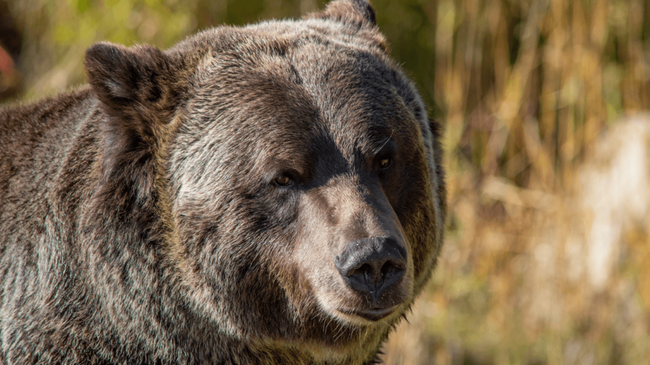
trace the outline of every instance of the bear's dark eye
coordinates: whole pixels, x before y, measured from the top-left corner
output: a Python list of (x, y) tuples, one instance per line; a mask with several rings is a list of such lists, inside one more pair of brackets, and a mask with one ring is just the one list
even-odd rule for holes
[(285, 187), (290, 186), (293, 182), (291, 178), (285, 175), (280, 175), (274, 179), (274, 183), (278, 186)]
[(379, 159), (379, 165), (380, 169), (386, 169), (390, 167), (392, 163), (392, 159), (389, 157), (384, 157)]

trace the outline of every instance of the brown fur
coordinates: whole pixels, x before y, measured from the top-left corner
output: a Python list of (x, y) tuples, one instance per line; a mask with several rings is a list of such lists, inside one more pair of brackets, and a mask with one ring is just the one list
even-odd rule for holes
[[(222, 27), (200, 33), (163, 52), (151, 46), (124, 47), (101, 42), (88, 50), (85, 62), (90, 84), (88, 88), (33, 104), (0, 110), (0, 230), (0, 364), (226, 363), (293, 364), (305, 363), (356, 364), (374, 362), (379, 347), (425, 285), (440, 253), (446, 207), (438, 125), (429, 121), (417, 90), (385, 53), (385, 41), (374, 24), (374, 10), (363, 0), (336, 0), (323, 11), (299, 21), (272, 21), (241, 28)], [(372, 308), (367, 298), (346, 286), (333, 262), (350, 242), (368, 237), (393, 237), (408, 252), (404, 280), (377, 300), (380, 305), (397, 309), (380, 321), (367, 320), (353, 313)], [(392, 158), (390, 168), (377, 168), (379, 158)], [(286, 175), (291, 183), (286, 187), (273, 182)]]

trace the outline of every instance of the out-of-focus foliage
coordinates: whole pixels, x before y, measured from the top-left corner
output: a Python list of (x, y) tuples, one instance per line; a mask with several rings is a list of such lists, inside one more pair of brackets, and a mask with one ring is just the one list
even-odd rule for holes
[[(386, 363), (443, 364), (553, 364), (650, 363), (650, 213), (630, 207), (628, 186), (615, 177), (641, 181), (635, 189), (650, 190), (646, 175), (625, 175), (648, 168), (648, 161), (625, 165), (649, 145), (630, 141), (640, 132), (617, 132), (600, 144), (620, 147), (595, 147), (595, 141), (625, 115), (647, 110), (650, 103), (650, 0), (373, 0), (379, 25), (388, 38), (392, 54), (416, 82), (433, 115), (444, 122), (450, 210), (447, 244), (431, 284), (414, 308), (411, 321), (392, 336), (385, 357)], [(14, 37), (23, 37), (19, 54), (13, 53), (16, 75), (22, 75), (21, 97), (34, 98), (57, 93), (84, 82), (83, 58), (86, 47), (103, 40), (125, 44), (148, 43), (164, 48), (203, 28), (225, 24), (236, 25), (272, 18), (297, 17), (325, 6), (323, 0), (0, 0), (14, 23)], [(2, 31), (0, 45), (7, 49), (12, 38)], [(628, 144), (642, 147), (625, 152), (616, 152)], [(646, 194), (632, 194), (643, 205)]]

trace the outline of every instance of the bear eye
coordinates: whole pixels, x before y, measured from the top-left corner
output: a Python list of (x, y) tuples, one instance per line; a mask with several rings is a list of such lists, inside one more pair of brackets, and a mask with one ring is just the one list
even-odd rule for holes
[(392, 159), (389, 157), (384, 157), (379, 160), (379, 167), (382, 169), (386, 169), (390, 167), (392, 163)]
[(289, 177), (285, 175), (280, 175), (274, 179), (274, 183), (278, 186), (285, 187), (290, 186), (293, 182), (290, 177)]

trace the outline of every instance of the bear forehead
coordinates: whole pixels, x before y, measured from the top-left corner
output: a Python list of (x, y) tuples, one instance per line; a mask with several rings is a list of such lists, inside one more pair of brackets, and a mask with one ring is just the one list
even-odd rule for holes
[(264, 149), (276, 145), (281, 150), (304, 151), (315, 138), (328, 134), (339, 147), (364, 148), (364, 140), (369, 140), (369, 146), (376, 143), (375, 138), (394, 134), (396, 130), (408, 133), (413, 132), (413, 113), (401, 95), (411, 91), (393, 64), (380, 53), (340, 41), (334, 42), (316, 32), (306, 32), (300, 36), (280, 37), (277, 32), (270, 34), (244, 28), (237, 30), (239, 41), (231, 48), (208, 55), (196, 74), (198, 90), (195, 95), (195, 107), (202, 115), (200, 119), (218, 121), (221, 132), (241, 134), (237, 140), (263, 141)]

